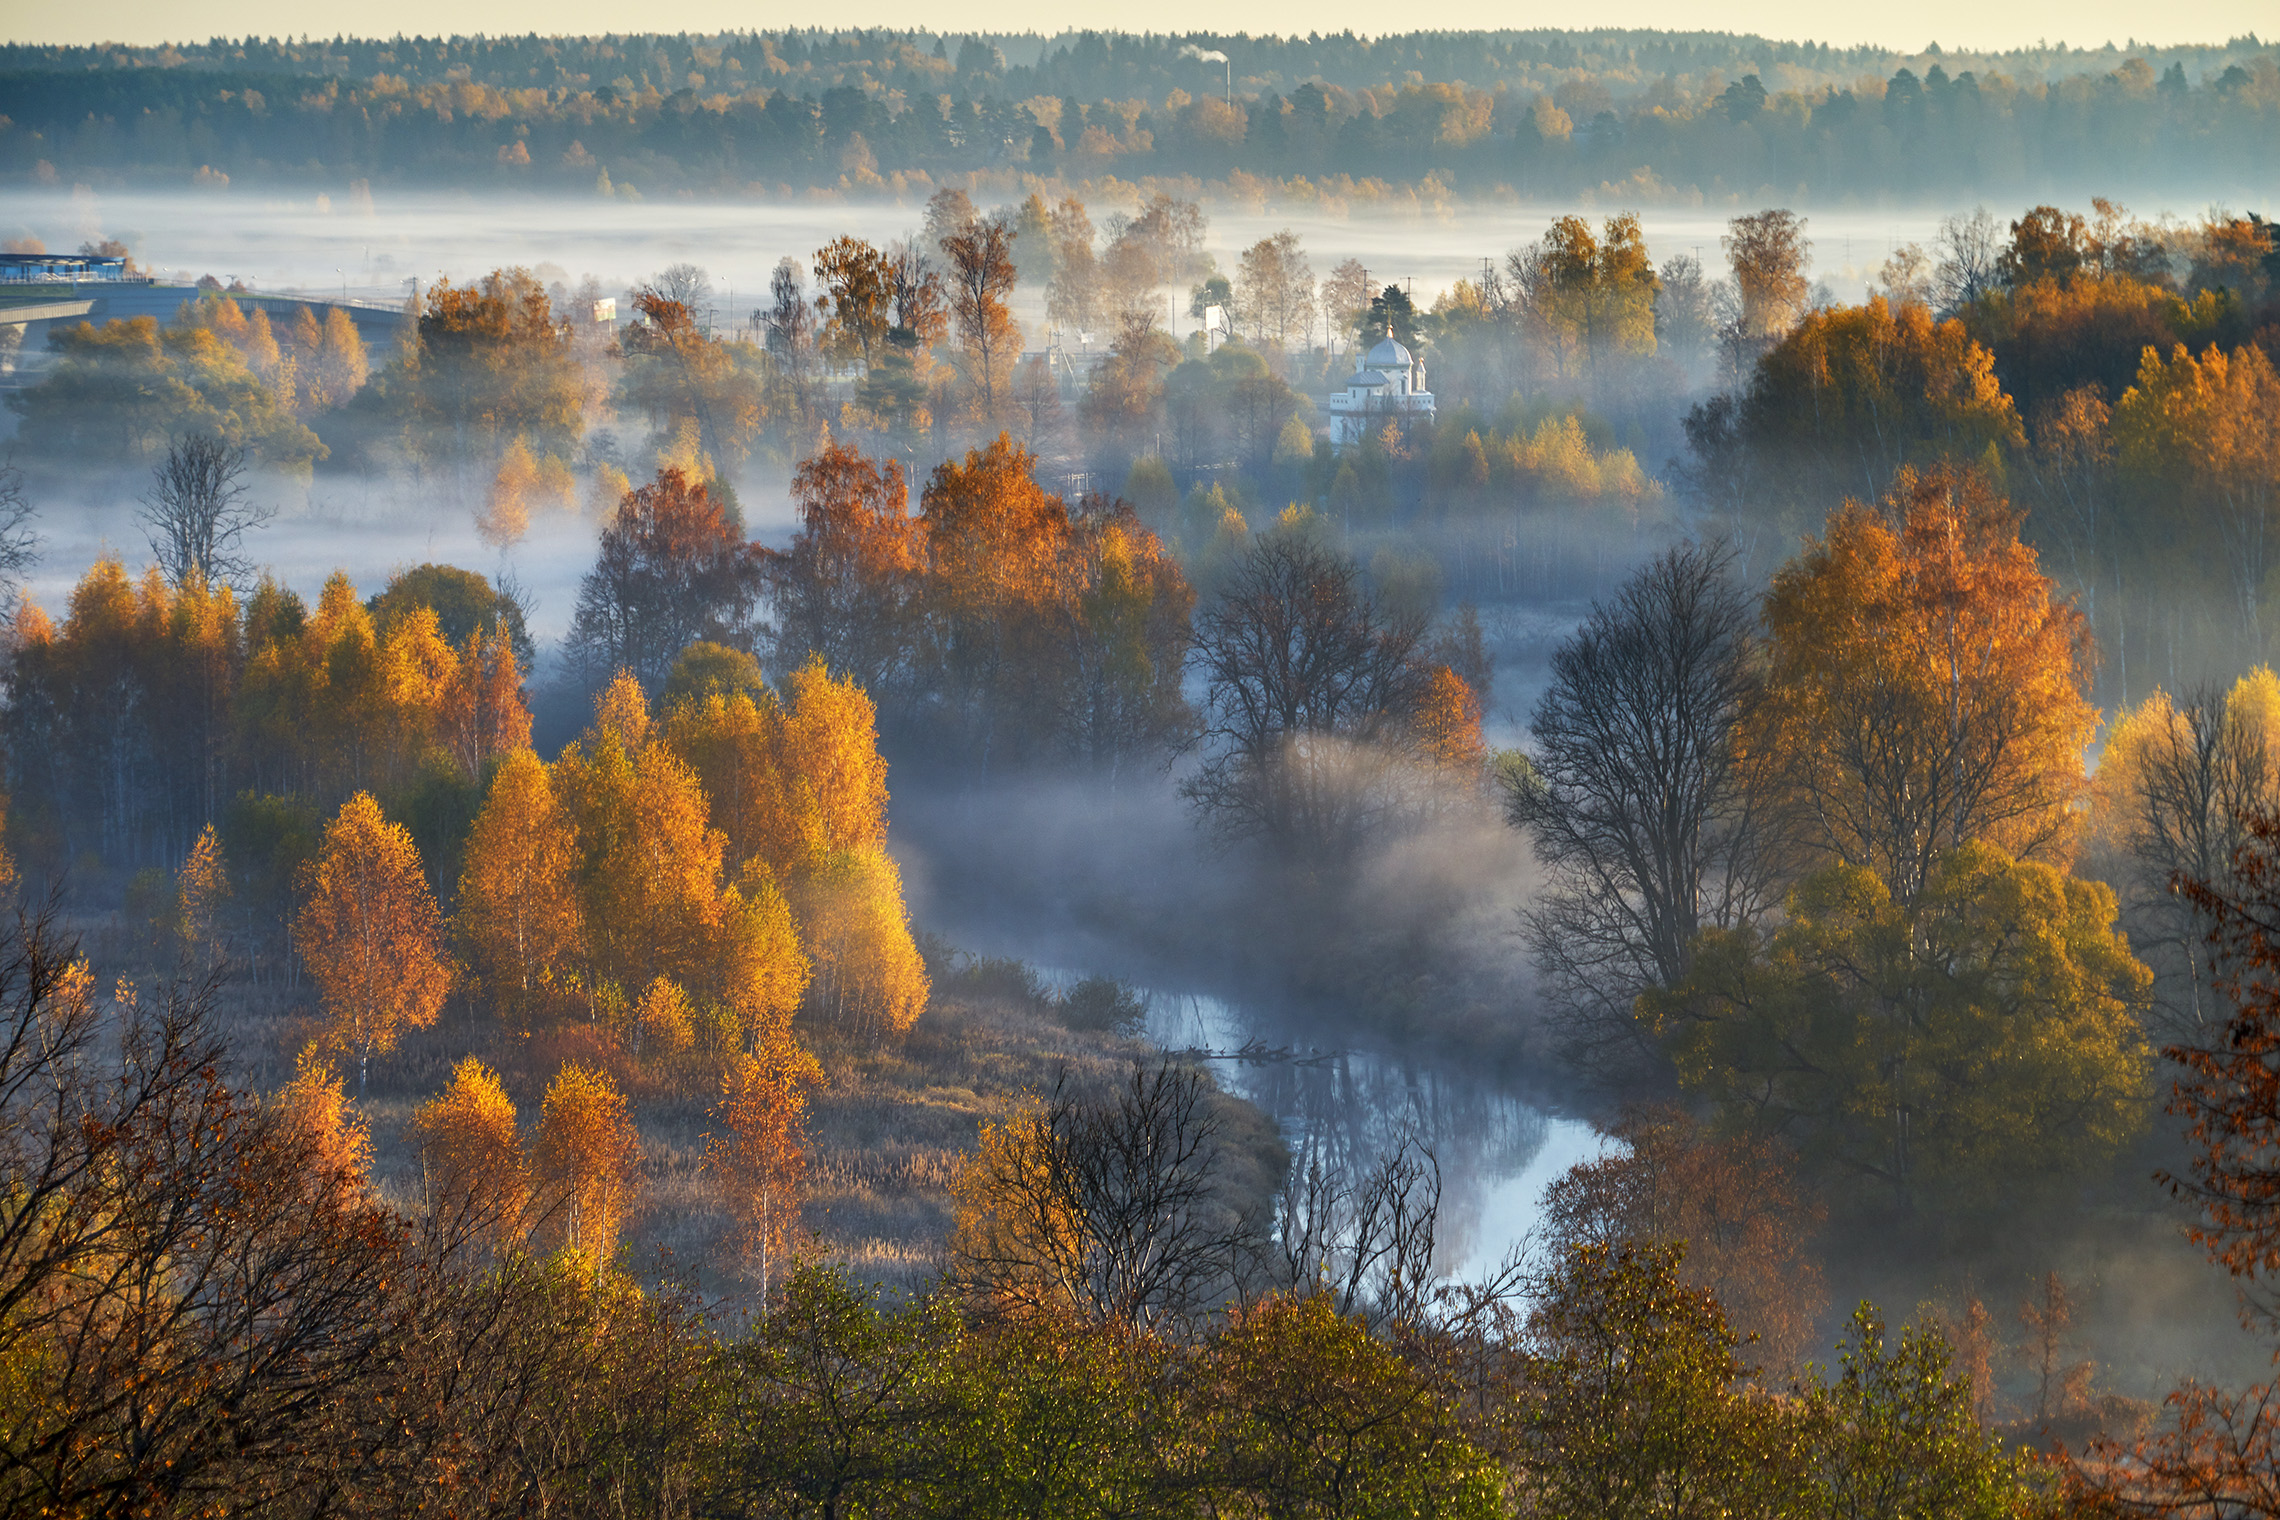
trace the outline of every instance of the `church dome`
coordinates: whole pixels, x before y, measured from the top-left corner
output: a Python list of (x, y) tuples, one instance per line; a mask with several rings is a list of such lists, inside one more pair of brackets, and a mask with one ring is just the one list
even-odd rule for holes
[(1388, 334), (1370, 349), (1363, 362), (1364, 366), (1374, 369), (1406, 368), (1412, 365), (1413, 359), (1410, 351)]

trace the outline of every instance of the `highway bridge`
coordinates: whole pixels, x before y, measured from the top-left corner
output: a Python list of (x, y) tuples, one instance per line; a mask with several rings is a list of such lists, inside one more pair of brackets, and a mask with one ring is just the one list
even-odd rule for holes
[[(179, 307), (206, 294), (194, 285), (125, 280), (86, 283), (0, 284), (0, 324), (18, 328), (29, 351), (41, 343), (51, 323), (85, 321), (97, 323), (150, 315), (163, 326), (174, 319)], [(402, 304), (294, 293), (239, 290), (221, 292), (250, 312), (257, 308), (267, 312), (273, 324), (290, 323), (304, 309), (312, 310), (321, 321), (332, 307), (346, 311), (368, 349), (392, 343), (403, 317)]]

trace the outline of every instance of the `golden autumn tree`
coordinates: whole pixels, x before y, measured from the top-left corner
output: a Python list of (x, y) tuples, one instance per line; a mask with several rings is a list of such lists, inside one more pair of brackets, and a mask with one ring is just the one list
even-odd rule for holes
[(441, 632), (439, 616), (432, 607), (418, 606), (397, 617), (380, 633), (377, 646), (378, 676), (384, 700), (382, 739), (404, 759), (409, 759), (437, 740), (438, 721), (448, 692), (460, 680), (459, 655)]
[(458, 938), (479, 986), (519, 1017), (528, 1019), (569, 968), (581, 946), (583, 929), (577, 885), (578, 845), (569, 812), (562, 806), (546, 766), (528, 748), (516, 748), (501, 765), (469, 837), (455, 923)]
[(226, 950), (225, 933), (219, 917), (230, 892), (216, 831), (209, 822), (200, 833), (177, 876), (176, 928), (185, 958), (208, 971), (220, 967)]
[(788, 1018), (799, 1007), (812, 977), (812, 964), (801, 942), (791, 904), (771, 876), (763, 871), (748, 871), (722, 893), (720, 927), (715, 960), (720, 998), (736, 1016), (738, 1032), (746, 1048), (758, 1048), (775, 1022)]
[(2280, 555), (2280, 375), (2262, 349), (2247, 344), (2229, 354), (2213, 344), (2197, 359), (2180, 343), (2166, 360), (2152, 347), (2145, 348), (2136, 380), (2112, 408), (2112, 431), (2120, 466), (2172, 501), (2181, 496), (2185, 514), (2214, 516), (2243, 631), (2257, 656), (2267, 652), (2262, 605), (2265, 584)]
[(1925, 881), (1935, 857), (1978, 837), (2015, 857), (2063, 863), (2071, 856), (2075, 804), (2084, 791), (2083, 751), (2097, 718), (2085, 695), (2091, 654), (2087, 627), (2018, 538), (2019, 514), (1976, 472), (1942, 467), (1921, 473), (1903, 467), (1878, 508), (1849, 503), (1830, 518), (1825, 534), (1778, 573), (1764, 603), (1770, 664), (1751, 744), (1768, 747), (1806, 830), (1805, 847), (1825, 858), (1871, 870), (1905, 903)]
[(308, 619), (299, 640), (308, 700), (298, 720), (290, 710), (283, 717), (294, 733), (291, 742), (306, 754), (326, 785), (362, 785), (385, 776), (384, 763), (403, 716), (396, 706), (405, 684), (388, 680), (379, 637), (369, 612), (345, 574), (337, 572), (327, 579), (314, 612)]
[(509, 632), (503, 625), (472, 630), (457, 656), (453, 669), (436, 694), (435, 716), (437, 737), (470, 781), (480, 781), (489, 762), (529, 744), (532, 719), (522, 691), (522, 681)]
[(432, 1025), (450, 988), (451, 969), (443, 947), (442, 922), (408, 831), (387, 821), (370, 793), (357, 792), (326, 828), (318, 855), (303, 869), (303, 903), (294, 923), (295, 942), (320, 989), (329, 1019), (325, 1042), (357, 1057), (360, 1095), (365, 1087), (371, 1055), (392, 1049), (402, 1030)]
[(777, 728), (776, 745), (779, 765), (789, 782), (811, 800), (813, 837), (802, 843), (814, 852), (883, 849), (886, 837), (887, 765), (878, 748), (875, 704), (852, 680), (833, 679), (820, 660), (812, 659), (790, 674)]
[(905, 912), (899, 873), (885, 851), (886, 765), (877, 748), (875, 707), (855, 682), (833, 677), (813, 658), (790, 676), (781, 703), (765, 691), (711, 689), (676, 703), (662, 728), (664, 740), (698, 772), (747, 898), (765, 904), (788, 901), (797, 923), (797, 940), (814, 959), (813, 1003), (845, 1026), (864, 1034), (903, 1033), (923, 1011), (929, 988)]
[(1070, 1268), (1084, 1256), (1083, 1225), (1062, 1189), (1053, 1186), (1054, 1149), (1042, 1105), (1032, 1102), (980, 1127), (977, 1146), (952, 1178), (953, 1224), (947, 1247), (962, 1285), (1007, 1313), (1056, 1321), (1072, 1313), (1084, 1300), (1081, 1272)]
[(789, 794), (776, 745), (781, 715), (775, 695), (762, 687), (731, 686), (697, 678), (689, 655), (709, 647), (700, 645), (684, 656), (667, 688), (669, 706), (659, 738), (693, 769), (708, 800), (711, 824), (724, 835), (727, 859), (739, 863), (757, 860), (777, 874), (794, 868), (804, 857), (808, 840), (818, 829), (810, 820), (814, 804)]
[(534, 1158), (544, 1230), (553, 1245), (591, 1261), (597, 1279), (613, 1258), (623, 1221), (635, 1195), (638, 1139), (626, 1101), (606, 1072), (572, 1062), (562, 1067), (543, 1097)]
[(1443, 664), (1432, 670), (1411, 721), (1417, 740), (1432, 764), (1452, 773), (1478, 773), (1488, 754), (1482, 735), (1480, 701), (1468, 683), (1451, 668)]
[(354, 1193), (364, 1188), (373, 1155), (368, 1125), (349, 1109), (343, 1081), (313, 1047), (304, 1049), (297, 1058), (294, 1079), (278, 1092), (273, 1104), (285, 1125), (308, 1145), (314, 1171), (310, 1185), (320, 1190)]
[(807, 1173), (806, 1089), (822, 1080), (821, 1066), (793, 1039), (787, 1021), (773, 1025), (752, 1053), (737, 1052), (723, 1073), (720, 1099), (711, 1113), (715, 1128), (706, 1140), (706, 1165), (714, 1176), (736, 1226), (735, 1244), (764, 1301), (790, 1259), (798, 1236), (800, 1205)]
[(2177, 879), (2229, 883), (2237, 851), (2249, 841), (2252, 821), (2280, 803), (2280, 676), (2261, 666), (2241, 678), (2226, 694), (2211, 688), (2176, 699), (2158, 688), (2142, 704), (2114, 715), (2101, 750), (2087, 834), (2097, 877), (2117, 884), (2133, 942), (2157, 969), (2156, 1005), (2191, 1038), (2220, 1014), (2209, 922), (2191, 898), (2174, 890)]
[(484, 506), (476, 515), (476, 527), (481, 537), (496, 548), (507, 548), (520, 540), (528, 531), (532, 505), (540, 490), (539, 469), (527, 445), (519, 437), (507, 447), (487, 493)]
[(627, 1047), (636, 1058), (661, 1059), (688, 1052), (695, 1040), (695, 1021), (688, 995), (679, 985), (662, 976), (655, 977), (627, 1013)]
[(810, 1003), (838, 1026), (864, 1037), (898, 1037), (908, 1032), (926, 1008), (931, 985), (911, 933), (897, 865), (882, 848), (835, 851), (797, 883), (802, 936), (815, 965)]
[(694, 770), (666, 742), (651, 742), (650, 721), (638, 684), (622, 674), (599, 698), (595, 726), (558, 761), (561, 791), (577, 828), (587, 958), (595, 979), (627, 990), (664, 975), (697, 996), (714, 998), (733, 1009), (748, 1031), (797, 1005), (810, 973), (782, 893), (766, 869), (738, 871), (732, 881), (725, 869), (726, 835), (709, 824), (710, 804)]
[(529, 1167), (518, 1136), (516, 1109), (496, 1074), (470, 1055), (455, 1066), (449, 1086), (415, 1111), (407, 1134), (419, 1158), (424, 1199), (429, 1217), (442, 1223), (449, 1236), (485, 1240), (496, 1250), (512, 1244), (525, 1229), (530, 1190)]
[(598, 977), (628, 988), (643, 986), (656, 973), (682, 980), (701, 966), (715, 922), (725, 840), (708, 826), (707, 804), (694, 772), (666, 749), (648, 742), (649, 716), (637, 683), (622, 675), (600, 695), (595, 723), (580, 744), (565, 752), (557, 767), (563, 796), (576, 822), (581, 853), (580, 888), (587, 928), (587, 953)]

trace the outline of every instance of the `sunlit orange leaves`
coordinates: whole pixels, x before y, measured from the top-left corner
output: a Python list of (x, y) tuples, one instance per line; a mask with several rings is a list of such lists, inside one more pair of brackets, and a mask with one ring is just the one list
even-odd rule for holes
[(1982, 837), (2017, 857), (2064, 862), (2070, 857), (2074, 805), (2084, 791), (2083, 750), (2097, 719), (2086, 698), (2091, 653), (2085, 624), (2071, 604), (2056, 599), (2031, 550), (2018, 540), (2018, 514), (1974, 472), (1939, 469), (1921, 474), (1904, 468), (1877, 509), (1850, 503), (1830, 519), (1826, 535), (1780, 572), (1764, 604), (1772, 651), (1767, 690), (1751, 743), (1773, 747), (1806, 825), (1811, 849), (1876, 872), (1903, 901), (1915, 894), (1936, 854)]
[(403, 1029), (432, 1025), (451, 985), (451, 969), (443, 948), (442, 923), (408, 831), (385, 820), (374, 798), (359, 791), (326, 829), (320, 854), (307, 868), (303, 883), (304, 901), (294, 925), (297, 946), (322, 992), (329, 1023), (327, 1042), (358, 1059), (360, 1090), (371, 1055), (391, 1050)]
[(443, 1223), (448, 1231), (502, 1246), (518, 1238), (526, 1224), (524, 1213), (529, 1194), (528, 1166), (517, 1133), (517, 1114), (497, 1075), (471, 1055), (455, 1066), (448, 1088), (415, 1111), (408, 1133), (420, 1161), (422, 1185), (429, 1216)]
[(582, 1256), (598, 1276), (613, 1260), (626, 1211), (632, 1200), (640, 1146), (625, 1098), (605, 1072), (573, 1063), (563, 1067), (545, 1093), (535, 1147), (534, 1168), (540, 1191), (541, 1234), (553, 1244)]
[(576, 884), (578, 849), (570, 817), (557, 798), (547, 767), (529, 749), (516, 749), (502, 763), (470, 835), (459, 890), (456, 930), (477, 983), (509, 1013), (527, 1017), (574, 963), (584, 935)]

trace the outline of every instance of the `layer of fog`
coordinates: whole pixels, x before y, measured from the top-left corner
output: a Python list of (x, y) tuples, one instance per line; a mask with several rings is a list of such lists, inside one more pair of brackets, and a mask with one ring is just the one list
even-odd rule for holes
[[(922, 206), (871, 201), (766, 203), (412, 194), (376, 188), (368, 197), (318, 193), (97, 191), (81, 188), (18, 190), (0, 216), (0, 234), (40, 238), (53, 250), (98, 237), (120, 238), (164, 278), (192, 280), (207, 274), (260, 289), (400, 302), (413, 281), (466, 280), (503, 265), (524, 265), (566, 283), (594, 274), (608, 294), (622, 291), (666, 265), (689, 260), (711, 272), (719, 321), (734, 326), (765, 300), (768, 277), (783, 256), (805, 261), (829, 239), (844, 234), (884, 243), (916, 228)], [(1348, 257), (1361, 259), (1377, 282), (1408, 282), (1421, 305), (1491, 259), (1538, 238), (1552, 218), (1571, 212), (1596, 219), (1628, 205), (1611, 196), (1601, 204), (1494, 205), (1474, 203), (1421, 213), (1356, 206), (1342, 215), (1299, 206), (1268, 211), (1210, 203), (1206, 249), (1231, 273), (1242, 248), (1285, 227), (1299, 233), (1319, 276)], [(1909, 241), (1928, 244), (1948, 207), (1807, 209), (1815, 275), (1841, 297), (1857, 297), (1890, 250)], [(1690, 253), (1715, 266), (1726, 219), (1758, 206), (1638, 207), (1649, 247), (1657, 260)], [(1096, 227), (1121, 206), (1101, 200), (1090, 205)], [(1177, 331), (1192, 327), (1183, 298), (1166, 304), (1178, 309)]]
[[(250, 481), (251, 497), (276, 515), (246, 537), (246, 551), (255, 564), (314, 605), (328, 575), (344, 570), (364, 598), (379, 592), (393, 573), (423, 563), (447, 563), (510, 580), (523, 591), (532, 634), (543, 651), (559, 641), (569, 628), (579, 581), (594, 561), (599, 528), (590, 520), (571, 511), (535, 512), (528, 537), (504, 553), (484, 543), (474, 527), (479, 491), (449, 480), (319, 474), (311, 485), (259, 472)], [(35, 510), (40, 559), (26, 586), (29, 597), (56, 619), (64, 616), (73, 587), (97, 559), (114, 555), (136, 576), (152, 561), (138, 512), (152, 479), (147, 466), (61, 468), (52, 462), (25, 458), (27, 495)], [(754, 533), (780, 541), (791, 533), (790, 503), (780, 490), (756, 493), (745, 509)]]

